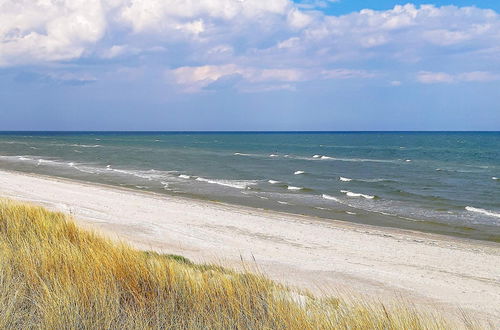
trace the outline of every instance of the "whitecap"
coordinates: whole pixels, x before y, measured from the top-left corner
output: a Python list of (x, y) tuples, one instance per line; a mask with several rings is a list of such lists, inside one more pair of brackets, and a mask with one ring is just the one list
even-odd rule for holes
[(335, 197), (325, 194), (324, 195), (323, 193), (322, 198), (329, 200), (332, 200), (338, 202), (340, 202), (340, 200)]
[(28, 161), (33, 160), (32, 158), (20, 156), (17, 158), (22, 161)]
[(304, 189), (302, 187), (290, 186), (288, 186), (287, 189), (289, 190), (293, 190), (295, 191)]
[(268, 183), (273, 184), (278, 184), (279, 182), (280, 181), (272, 180), (268, 180)]
[(405, 162), (412, 162), (412, 160), (408, 159), (406, 159)]
[(235, 154), (234, 152), (234, 155), (239, 156), (252, 156), (249, 154), (236, 152)]
[(298, 170), (300, 171), (296, 171), (295, 170), (294, 175), (300, 175), (305, 173), (305, 171), (304, 171)]
[(278, 155), (274, 154), (270, 154), (269, 157), (278, 157)]
[(342, 190), (340, 191), (350, 197), (362, 197), (368, 199), (374, 199), (375, 197), (376, 196), (369, 195), (358, 193), (351, 192), (351, 191)]
[(352, 181), (352, 179), (344, 177), (339, 177), (339, 180), (343, 182), (348, 182)]
[(313, 158), (321, 158), (321, 155), (313, 155)]
[(492, 177), (492, 180), (500, 181), (500, 179), (497, 177)]
[(77, 144), (71, 144), (73, 145), (69, 145), (75, 147), (90, 148), (94, 148), (101, 147), (101, 145), (93, 145)]
[(50, 160), (40, 159), (38, 161), (38, 165), (45, 163), (52, 163), (54, 162)]
[(321, 156), (321, 159), (323, 160), (334, 159), (332, 157), (326, 156)]
[(282, 201), (276, 201), (280, 204), (287, 205), (292, 205), (290, 203)]
[(192, 177), (188, 175), (184, 175), (182, 174), (178, 176), (180, 177), (178, 178), (189, 179)]
[(249, 181), (245, 181), (225, 180), (215, 180), (207, 179), (200, 177), (199, 177), (195, 179), (198, 181), (213, 184), (239, 189), (247, 189), (249, 185), (251, 185), (255, 184), (255, 182)]
[(470, 212), (478, 213), (489, 216), (494, 217), (500, 218), (500, 214), (487, 210), (479, 208), (471, 207), (472, 206), (468, 206), (464, 208)]
[(352, 215), (356, 215), (356, 213), (348, 211), (346, 211), (347, 214)]
[(68, 166), (73, 167), (75, 166), (75, 163), (74, 162), (70, 162), (69, 161)]

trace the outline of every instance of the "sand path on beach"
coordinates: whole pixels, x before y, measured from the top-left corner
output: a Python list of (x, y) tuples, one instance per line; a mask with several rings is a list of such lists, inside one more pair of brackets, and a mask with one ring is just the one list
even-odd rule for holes
[(127, 241), (139, 248), (183, 255), (197, 262), (216, 262), (227, 266), (240, 267), (243, 259), (251, 269), (258, 269), (274, 279), (288, 284), (309, 289), (317, 293), (329, 293), (337, 291), (359, 293), (378, 298), (397, 297), (452, 313), (462, 309), (479, 319), (487, 320), (500, 327), (500, 244), (455, 238), (437, 235), (333, 221), (324, 221), (315, 218), (216, 203), (148, 193), (72, 181), (4, 171), (0, 171), (0, 196), (30, 201), (72, 214), (81, 225), (98, 230), (112, 237)]

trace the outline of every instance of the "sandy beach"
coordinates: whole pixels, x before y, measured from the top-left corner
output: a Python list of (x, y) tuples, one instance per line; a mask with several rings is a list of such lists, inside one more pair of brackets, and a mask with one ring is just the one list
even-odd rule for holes
[(281, 282), (308, 289), (316, 293), (349, 292), (378, 298), (387, 297), (400, 298), (458, 315), (461, 309), (476, 318), (498, 324), (500, 317), (500, 245), (496, 243), (461, 239), (437, 235), (334, 221), (325, 221), (315, 218), (268, 211), (205, 201), (201, 201), (66, 180), (5, 171), (0, 171), (0, 196), (27, 201), (72, 214), (82, 226), (100, 231), (113, 238), (127, 241), (139, 248), (183, 255), (197, 262), (213, 262), (232, 267), (241, 267), (243, 261), (252, 269), (256, 269)]

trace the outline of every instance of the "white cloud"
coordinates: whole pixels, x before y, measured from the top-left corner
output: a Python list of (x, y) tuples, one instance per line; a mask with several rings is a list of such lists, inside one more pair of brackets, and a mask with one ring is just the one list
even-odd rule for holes
[(0, 6), (0, 66), (19, 64), (66, 60), (77, 58), (83, 55), (86, 50), (102, 38), (106, 25), (102, 3), (98, 0), (31, 1), (27, 0), (15, 1), (1, 1)]
[(273, 90), (272, 83), (275, 86), (282, 86), (277, 89), (292, 89), (293, 83), (321, 79), (344, 79), (371, 78), (376, 77), (374, 73), (361, 70), (338, 69), (324, 70), (288, 68), (289, 69), (273, 68), (245, 67), (234, 64), (226, 65), (205, 65), (207, 66), (182, 67), (172, 70), (167, 70), (166, 74), (168, 78), (173, 77), (174, 82), (183, 87), (183, 90), (190, 93), (199, 92), (213, 83), (226, 77), (238, 77), (245, 83), (241, 86), (240, 90), (244, 91), (249, 90)]
[(456, 74), (452, 74), (441, 72), (435, 72), (421, 71), (417, 76), (417, 81), (425, 84), (448, 83), (471, 82), (488, 82), (498, 80), (500, 80), (500, 75), (494, 74), (490, 72), (480, 71), (467, 72)]
[(192, 67), (182, 67), (172, 70), (167, 70), (167, 77), (173, 76), (176, 83), (184, 87), (184, 92), (197, 92), (222, 78), (232, 76), (238, 76), (250, 83), (275, 82), (283, 83), (284, 82), (297, 82), (305, 79), (305, 73), (299, 70), (291, 69), (261, 69), (253, 67), (244, 67), (233, 64), (225, 65), (211, 65)]
[[(469, 7), (423, 5), (419, 7), (410, 4), (383, 11), (368, 9), (342, 16), (329, 16), (317, 10), (332, 3), (328, 1), (254, 0), (24, 0), (0, 0), (0, 66), (30, 65), (34, 64), (42, 66), (48, 63), (76, 60), (83, 57), (109, 61), (126, 55), (138, 57), (142, 65), (147, 65), (147, 55), (162, 59), (150, 63), (179, 68), (172, 71), (175, 82), (192, 90), (200, 90), (225, 77), (236, 75), (246, 83), (245, 88), (250, 89), (250, 85), (269, 84), (294, 86), (297, 82), (326, 79), (364, 79), (377, 77), (372, 73), (412, 64), (413, 72), (419, 72), (425, 64), (446, 61), (448, 70), (467, 73), (455, 74), (421, 71), (417, 80), (424, 83), (471, 81), (497, 81), (495, 72), (487, 73), (483, 63), (500, 63), (500, 17), (495, 11)], [(466, 62), (470, 65), (465, 69), (459, 66)], [(379, 69), (380, 63), (385, 63), (385, 68)]]

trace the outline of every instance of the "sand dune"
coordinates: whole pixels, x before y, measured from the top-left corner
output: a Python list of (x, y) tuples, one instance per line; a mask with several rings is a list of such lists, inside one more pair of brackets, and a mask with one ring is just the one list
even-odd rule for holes
[(127, 240), (137, 247), (183, 255), (195, 261), (217, 262), (227, 266), (240, 267), (243, 260), (276, 280), (310, 289), (315, 292), (338, 290), (383, 297), (401, 297), (452, 313), (461, 309), (470, 312), (472, 316), (498, 324), (500, 315), (500, 244), (447, 237), (436, 235), (331, 221), (235, 206), (159, 195), (47, 177), (0, 171), (0, 196), (30, 201), (73, 214), (82, 225), (99, 230), (115, 238)]

